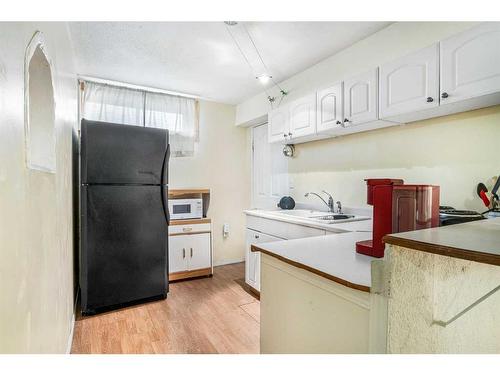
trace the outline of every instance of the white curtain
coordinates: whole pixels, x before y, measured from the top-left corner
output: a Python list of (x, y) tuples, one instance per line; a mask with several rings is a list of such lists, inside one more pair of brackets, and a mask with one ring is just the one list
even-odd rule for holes
[(171, 152), (172, 156), (192, 156), (194, 153), (194, 146), (198, 139), (198, 110), (196, 100), (189, 98), (168, 95), (155, 93), (146, 93), (145, 116), (145, 127), (151, 127), (168, 129), (170, 134)]
[(89, 82), (84, 82), (84, 92), (82, 106), (82, 117), (88, 120), (100, 121), (130, 125), (144, 126), (144, 108), (145, 92), (126, 88)]
[(82, 118), (90, 120), (116, 123), (130, 125), (169, 129), (171, 155), (175, 157), (194, 155), (194, 147), (199, 135), (198, 102), (194, 99), (121, 87), (91, 82), (84, 82), (81, 109)]

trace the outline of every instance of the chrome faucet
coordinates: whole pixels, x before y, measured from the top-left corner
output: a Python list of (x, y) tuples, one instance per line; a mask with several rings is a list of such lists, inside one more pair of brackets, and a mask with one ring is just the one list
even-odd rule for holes
[(318, 194), (314, 192), (309, 192), (304, 195), (306, 197), (307, 197), (312, 194), (313, 195), (314, 195), (321, 199), (329, 209), (329, 212), (334, 213), (334, 200), (331, 194), (323, 190), (322, 192), (328, 195), (328, 201), (327, 201), (322, 197)]

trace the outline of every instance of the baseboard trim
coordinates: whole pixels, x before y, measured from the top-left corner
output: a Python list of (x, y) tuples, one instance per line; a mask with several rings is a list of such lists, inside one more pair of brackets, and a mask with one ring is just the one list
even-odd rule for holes
[(73, 313), (72, 316), (72, 320), (71, 324), (70, 333), (68, 339), (66, 351), (66, 354), (71, 354), (72, 345), (74, 333), (75, 323), (75, 313)]
[(66, 354), (71, 354), (72, 345), (73, 341), (74, 333), (76, 318), (76, 311), (78, 304), (78, 300), (80, 292), (80, 289), (78, 288), (74, 304), (72, 317), (70, 329), (66, 350)]
[(234, 260), (235, 259), (231, 260), (226, 260), (222, 261), (214, 262), (214, 266), (220, 266), (232, 264), (240, 263), (244, 262), (244, 259), (240, 259)]

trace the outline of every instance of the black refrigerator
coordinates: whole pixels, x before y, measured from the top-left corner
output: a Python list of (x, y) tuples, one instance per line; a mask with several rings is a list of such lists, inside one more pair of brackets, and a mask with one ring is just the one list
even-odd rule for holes
[(169, 153), (168, 130), (92, 121), (83, 119), (81, 125), (81, 147), (80, 170), (81, 176), (80, 197), (81, 201), (80, 240), (80, 274), (81, 308), (85, 316), (133, 304), (167, 297), (168, 288), (168, 169)]

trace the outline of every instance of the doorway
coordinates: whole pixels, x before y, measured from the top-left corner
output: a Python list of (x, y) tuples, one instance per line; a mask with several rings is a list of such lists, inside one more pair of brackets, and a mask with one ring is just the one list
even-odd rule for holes
[(283, 155), (282, 151), (283, 145), (280, 143), (268, 143), (268, 123), (252, 128), (252, 208), (275, 209), (281, 197), (288, 194), (288, 159)]

